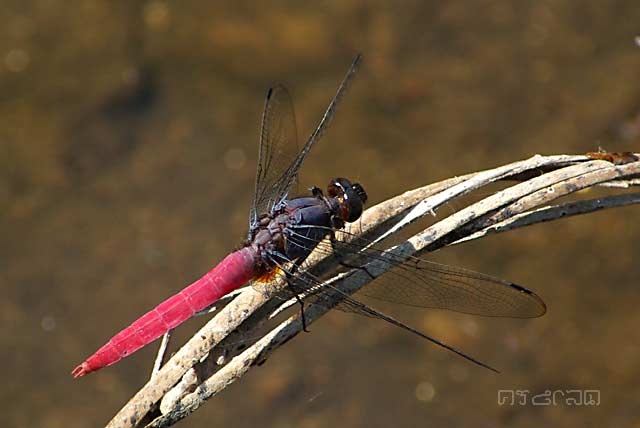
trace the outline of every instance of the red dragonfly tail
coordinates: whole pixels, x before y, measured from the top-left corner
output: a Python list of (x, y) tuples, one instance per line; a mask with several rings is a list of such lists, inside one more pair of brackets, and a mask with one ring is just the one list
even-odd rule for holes
[(215, 267), (201, 278), (185, 288), (180, 292), (166, 300), (134, 322), (116, 335), (71, 372), (75, 379), (91, 372), (112, 364), (127, 356), (153, 341), (199, 312), (210, 306), (226, 294), (242, 286), (256, 275), (255, 252), (251, 247), (247, 247), (230, 254)]

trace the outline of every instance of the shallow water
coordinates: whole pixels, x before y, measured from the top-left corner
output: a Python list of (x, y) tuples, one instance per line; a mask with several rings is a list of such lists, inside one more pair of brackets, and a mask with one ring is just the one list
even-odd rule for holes
[[(333, 176), (347, 176), (363, 182), (373, 203), (422, 184), (543, 153), (581, 153), (599, 148), (639, 151), (640, 48), (634, 44), (640, 13), (637, 2), (543, 1), (525, 7), (506, 2), (395, 5), (324, 2), (322, 8), (279, 2), (266, 9), (249, 4), (150, 1), (135, 3), (82, 2), (71, 9), (66, 2), (53, 1), (7, 2), (0, 12), (0, 129), (0, 274), (5, 298), (0, 301), (4, 408), (6, 426), (63, 427), (100, 426), (146, 381), (155, 349), (148, 349), (92, 376), (74, 382), (68, 372), (124, 325), (207, 270), (244, 238), (254, 177), (260, 116), (265, 88), (277, 80), (288, 86), (294, 98), (301, 141), (311, 132), (356, 51), (364, 52), (365, 63), (330, 129), (302, 168), (301, 188), (324, 184)], [(326, 317), (270, 358), (268, 362), (204, 406), (180, 426), (325, 426), (339, 422), (344, 426), (629, 426), (640, 423), (638, 388), (640, 345), (637, 280), (638, 206), (540, 225), (439, 252), (436, 259), (511, 279), (540, 293), (550, 309), (545, 317), (534, 320), (486, 319), (449, 313), (382, 306), (404, 320), (501, 369), (501, 376), (473, 366), (459, 358), (378, 322), (338, 313)], [(517, 390), (534, 394), (567, 389), (600, 390), (599, 406), (498, 406), (498, 390)], [(188, 337), (204, 320), (194, 320), (177, 330), (176, 342)]]

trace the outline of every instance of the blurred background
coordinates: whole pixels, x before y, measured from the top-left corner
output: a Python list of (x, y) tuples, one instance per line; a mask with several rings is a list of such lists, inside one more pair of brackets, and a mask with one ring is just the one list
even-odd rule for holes
[[(326, 136), (307, 159), (301, 174), (301, 188), (324, 184), (338, 174), (362, 181), (374, 203), (417, 186), (537, 154), (581, 153), (598, 149), (640, 151), (640, 50), (633, 38), (640, 34), (638, 1), (438, 2), (271, 2), (267, 8), (253, 2), (4, 0), (0, 13), (0, 269), (3, 297), (0, 301), (3, 423), (11, 427), (83, 427), (104, 425), (148, 378), (156, 345), (88, 377), (73, 381), (70, 371), (125, 325), (205, 272), (244, 239), (255, 173), (260, 115), (266, 88), (275, 82), (286, 83), (295, 101), (300, 141), (314, 128), (356, 52), (364, 53), (363, 66)], [(531, 320), (492, 319), (380, 305), (383, 309), (502, 370), (500, 376), (377, 321), (340, 313), (330, 314), (186, 420), (178, 426), (299, 427), (476, 426), (640, 426), (640, 314), (636, 255), (640, 236), (637, 206), (539, 225), (437, 252), (433, 258), (516, 281), (540, 293), (550, 309), (544, 318)], [(546, 390), (595, 389), (601, 392), (600, 406), (498, 406), (497, 395), (500, 388), (542, 393)], [(176, 344), (188, 338), (206, 319), (188, 321), (175, 332)]]

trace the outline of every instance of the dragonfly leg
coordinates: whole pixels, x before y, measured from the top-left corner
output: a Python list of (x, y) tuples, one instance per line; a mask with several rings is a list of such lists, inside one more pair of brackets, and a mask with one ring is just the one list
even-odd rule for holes
[(337, 240), (333, 231), (329, 235), (332, 248), (332, 252), (334, 256), (337, 260), (340, 265), (344, 267), (354, 269), (358, 269), (362, 270), (373, 279), (376, 278), (367, 270), (365, 266), (355, 265), (350, 264), (343, 260), (337, 247)]
[(293, 276), (304, 262), (308, 256), (308, 254), (304, 256), (297, 259), (294, 263), (290, 270), (287, 271), (287, 282), (288, 286), (294, 295), (297, 301), (300, 306), (300, 312), (301, 320), (304, 332), (308, 332), (304, 307), (304, 302), (295, 288), (291, 280)]
[[(287, 282), (287, 286), (295, 297), (297, 302), (300, 306), (300, 312), (301, 320), (304, 332), (308, 332), (304, 308), (304, 302), (293, 284), (292, 279), (295, 274), (299, 268), (304, 262), (308, 256), (308, 254), (304, 256), (297, 259), (289, 269), (284, 269), (281, 265), (281, 269), (285, 272)], [(272, 259), (286, 259), (286, 256), (276, 253), (271, 255)]]
[(304, 303), (302, 299), (296, 291), (292, 288), (290, 283), (289, 282), (289, 287), (292, 291), (293, 292), (296, 299), (300, 306), (301, 322), (302, 322), (303, 330), (304, 332), (308, 332), (305, 314), (304, 307)]
[(300, 312), (301, 320), (304, 332), (310, 332), (307, 328), (306, 318), (304, 308), (304, 302), (290, 280), (295, 273), (304, 262), (308, 256), (308, 255), (301, 257), (295, 261), (292, 267), (290, 272), (287, 273), (287, 282), (289, 287), (294, 294), (295, 297), (300, 306)]

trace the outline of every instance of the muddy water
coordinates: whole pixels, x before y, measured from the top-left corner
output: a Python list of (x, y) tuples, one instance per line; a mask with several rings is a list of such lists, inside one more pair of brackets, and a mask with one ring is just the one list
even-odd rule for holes
[[(75, 5), (54, 1), (6, 1), (0, 12), (0, 272), (4, 299), (0, 299), (4, 422), (9, 427), (81, 427), (102, 425), (145, 381), (153, 357), (151, 348), (78, 382), (68, 372), (122, 326), (211, 267), (244, 238), (252, 188), (263, 92), (274, 81), (285, 82), (294, 96), (301, 139), (311, 131), (356, 51), (364, 52), (366, 62), (327, 135), (305, 164), (301, 179), (304, 188), (343, 174), (363, 182), (373, 202), (422, 184), (541, 153), (579, 153), (599, 148), (640, 151), (638, 136), (640, 49), (634, 44), (640, 12), (635, 1), (543, 1), (528, 5), (510, 2), (370, 4), (331, 2), (309, 8), (282, 1), (263, 9), (250, 3), (164, 2), (85, 2)], [(549, 305), (549, 314), (538, 320), (499, 320), (383, 306), (399, 317), (502, 369), (496, 375), (377, 322), (342, 314), (328, 316), (240, 382), (216, 398), (180, 426), (422, 426), (629, 426), (640, 423), (638, 391), (640, 345), (637, 278), (638, 207), (633, 207), (542, 225), (440, 252), (436, 259), (509, 278), (536, 290)], [(499, 406), (498, 390), (519, 390), (522, 395), (570, 389), (596, 389), (602, 394), (599, 406)], [(177, 330), (178, 341), (189, 336), (203, 320), (193, 321)]]

